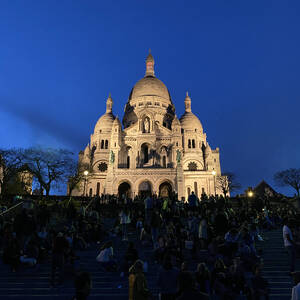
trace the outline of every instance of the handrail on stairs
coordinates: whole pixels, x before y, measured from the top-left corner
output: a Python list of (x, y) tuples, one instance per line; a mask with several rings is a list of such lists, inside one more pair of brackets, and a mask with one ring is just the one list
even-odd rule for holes
[(21, 202), (20, 202), (13, 206), (1, 213), (0, 212), (0, 217), (1, 217), (10, 211), (14, 209), (24, 203), (23, 201)]
[(94, 197), (93, 197), (85, 208), (85, 212), (93, 202), (95, 199)]

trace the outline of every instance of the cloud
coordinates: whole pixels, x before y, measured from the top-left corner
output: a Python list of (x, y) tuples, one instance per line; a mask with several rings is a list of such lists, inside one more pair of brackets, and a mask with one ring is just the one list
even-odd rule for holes
[[(57, 107), (57, 111), (46, 111), (46, 106), (44, 111), (42, 111), (37, 108), (33, 108), (29, 106), (21, 105), (12, 101), (6, 101), (1, 98), (1, 104), (0, 109), (7, 113), (24, 121), (32, 128), (34, 133), (40, 136), (42, 135), (54, 137), (62, 143), (71, 146), (72, 148), (76, 148), (80, 147), (81, 143), (85, 138), (83, 133), (78, 132), (78, 129), (73, 128), (69, 125), (72, 123), (65, 119), (63, 112), (59, 110), (59, 106)], [(52, 115), (55, 113), (55, 116)]]

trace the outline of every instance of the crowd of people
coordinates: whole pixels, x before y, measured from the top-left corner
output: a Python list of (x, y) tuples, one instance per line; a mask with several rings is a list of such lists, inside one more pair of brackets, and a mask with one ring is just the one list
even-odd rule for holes
[[(95, 260), (103, 272), (117, 272), (120, 277), (128, 277), (129, 300), (141, 300), (154, 298), (154, 293), (148, 288), (147, 275), (150, 262), (156, 273), (158, 293), (161, 300), (190, 299), (209, 299), (213, 296), (219, 299), (269, 299), (269, 286), (267, 281), (262, 275), (263, 262), (260, 244), (264, 242), (264, 231), (283, 226), (283, 240), (289, 256), (290, 273), (293, 275), (300, 237), (300, 226), (296, 210), (287, 203), (270, 204), (273, 202), (257, 199), (250, 205), (239, 201), (234, 204), (222, 197), (209, 197), (202, 195), (200, 200), (193, 192), (186, 203), (178, 201), (175, 194), (165, 198), (149, 195), (143, 198), (138, 196), (133, 200), (123, 197), (110, 196), (94, 197), (90, 202), (74, 204), (71, 200), (61, 205), (58, 201), (51, 206), (44, 203), (25, 206), (9, 219), (0, 218), (0, 244), (3, 262), (10, 266), (13, 273), (25, 267), (37, 270), (42, 263), (51, 263), (51, 273), (49, 279), (51, 286), (63, 285), (67, 267), (75, 276), (76, 299), (86, 299), (90, 291), (92, 274), (85, 272), (79, 272), (77, 252), (96, 246), (99, 250)], [(127, 249), (124, 256), (119, 257), (113, 243), (118, 239)], [(144, 254), (144, 249), (149, 249), (152, 255), (146, 258)], [(112, 220), (112, 225), (105, 226), (106, 219)]]

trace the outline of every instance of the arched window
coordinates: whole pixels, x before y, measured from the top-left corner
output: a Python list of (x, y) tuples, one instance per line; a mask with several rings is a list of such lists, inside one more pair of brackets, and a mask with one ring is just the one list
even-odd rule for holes
[(100, 182), (97, 182), (96, 195), (99, 196), (100, 192)]
[(89, 191), (89, 197), (92, 197), (92, 188), (90, 188)]
[(188, 148), (191, 148), (191, 140), (189, 138), (188, 143)]
[(108, 149), (108, 140), (105, 140), (105, 149)]
[(194, 182), (194, 191), (196, 196), (198, 196), (198, 191), (197, 182)]
[(101, 149), (104, 149), (104, 140), (101, 140)]
[(191, 192), (191, 190), (189, 186), (187, 189), (188, 196), (190, 196)]
[(193, 138), (192, 143), (192, 148), (195, 148), (195, 140)]
[(143, 143), (141, 150), (143, 161), (144, 164), (148, 163), (149, 159), (148, 150), (148, 145), (144, 144)]
[(163, 156), (163, 163), (162, 164), (165, 169), (166, 167), (166, 156)]
[(129, 170), (130, 166), (130, 156), (127, 156), (127, 167)]

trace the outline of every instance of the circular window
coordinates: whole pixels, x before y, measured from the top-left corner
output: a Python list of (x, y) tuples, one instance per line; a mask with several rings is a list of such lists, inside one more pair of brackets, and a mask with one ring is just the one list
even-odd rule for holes
[(197, 164), (194, 162), (190, 162), (188, 165), (188, 170), (191, 171), (196, 171), (197, 169)]
[(99, 164), (98, 167), (99, 171), (104, 172), (107, 170), (107, 164), (104, 162), (103, 162)]

